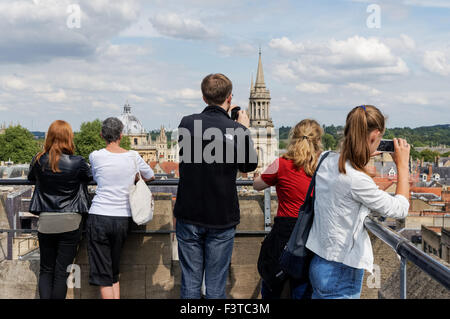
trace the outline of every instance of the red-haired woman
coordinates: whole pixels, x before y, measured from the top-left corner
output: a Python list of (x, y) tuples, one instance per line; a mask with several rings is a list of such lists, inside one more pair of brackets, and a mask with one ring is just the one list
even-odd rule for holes
[(74, 156), (73, 132), (70, 124), (64, 121), (58, 120), (51, 124), (48, 130), (43, 151), (37, 154), (31, 162), (28, 179), (36, 183), (29, 211), (39, 216), (38, 233), (40, 252), (40, 266), (39, 289), (40, 299), (65, 299), (67, 291), (67, 279), (68, 275), (67, 268), (73, 262), (81, 235), (80, 225), (83, 213), (89, 212), (89, 201), (86, 184), (93, 179), (90, 168), (82, 156)]

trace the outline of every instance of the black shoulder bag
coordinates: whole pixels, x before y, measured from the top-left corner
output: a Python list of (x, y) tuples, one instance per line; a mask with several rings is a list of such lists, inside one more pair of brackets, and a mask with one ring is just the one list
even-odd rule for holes
[[(324, 159), (328, 156), (330, 152), (326, 152), (322, 157), (311, 180), (304, 203), (300, 208), (298, 218), (290, 237), (280, 257), (280, 267), (284, 273), (295, 279), (308, 281), (309, 275), (309, 264), (314, 254), (306, 248), (306, 244), (313, 221), (314, 216), (315, 182), (317, 172)], [(311, 195), (314, 190), (314, 193)]]

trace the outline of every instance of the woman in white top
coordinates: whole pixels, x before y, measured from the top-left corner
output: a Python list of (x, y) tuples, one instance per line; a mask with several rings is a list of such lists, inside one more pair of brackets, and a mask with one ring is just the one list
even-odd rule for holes
[(128, 233), (128, 229), (131, 218), (131, 211), (129, 203), (129, 189), (134, 183), (138, 170), (146, 182), (155, 178), (153, 171), (135, 151), (127, 151), (119, 146), (122, 136), (123, 124), (118, 118), (108, 118), (102, 124), (101, 134), (107, 145), (104, 149), (92, 152), (89, 156), (93, 177), (97, 184), (96, 194), (92, 202), (87, 223), (88, 251), (90, 270), (89, 283), (96, 286), (100, 286), (101, 295), (103, 299), (120, 299), (119, 268), (121, 251)]
[(375, 106), (366, 105), (355, 107), (348, 115), (340, 154), (332, 153), (323, 162), (317, 173), (315, 191), (315, 212), (314, 221), (306, 245), (315, 254), (310, 265), (310, 278), (313, 289), (313, 298), (360, 298), (364, 270), (373, 271), (373, 254), (370, 240), (363, 223), (366, 216), (372, 211), (388, 217), (397, 218), (404, 218), (408, 215), (409, 203), (408, 166), (410, 147), (404, 139), (394, 139), (395, 152), (391, 155), (397, 167), (398, 177), (396, 195), (392, 196), (379, 189), (366, 170), (370, 157), (379, 154), (377, 150), (385, 130), (385, 117)]

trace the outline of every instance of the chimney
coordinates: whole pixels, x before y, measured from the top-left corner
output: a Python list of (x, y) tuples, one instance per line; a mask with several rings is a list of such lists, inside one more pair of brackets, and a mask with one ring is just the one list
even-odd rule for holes
[(432, 170), (433, 165), (431, 164), (429, 164), (428, 167), (428, 172), (427, 181), (431, 181), (431, 180), (433, 169)]
[(435, 166), (438, 167), (439, 167), (439, 163), (440, 157), (439, 155), (435, 157)]

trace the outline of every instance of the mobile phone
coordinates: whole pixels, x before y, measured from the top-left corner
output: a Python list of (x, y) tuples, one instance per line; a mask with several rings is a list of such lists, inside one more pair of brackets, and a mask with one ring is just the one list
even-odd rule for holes
[(393, 140), (381, 140), (380, 144), (377, 150), (377, 151), (382, 152), (389, 152), (393, 153), (394, 151), (394, 144)]
[(231, 111), (231, 116), (230, 116), (233, 121), (236, 121), (238, 119), (239, 115), (238, 112), (242, 109), (238, 106), (234, 107)]

